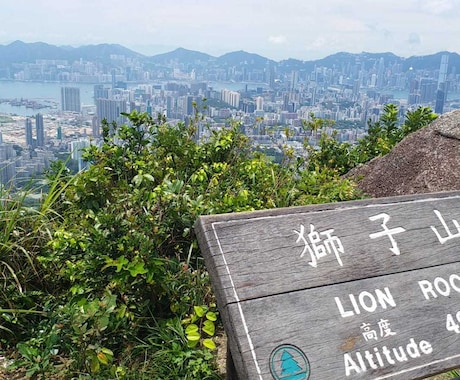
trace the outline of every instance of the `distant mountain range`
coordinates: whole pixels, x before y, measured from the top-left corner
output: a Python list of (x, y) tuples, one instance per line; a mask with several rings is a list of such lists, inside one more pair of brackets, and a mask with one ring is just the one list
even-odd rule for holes
[(449, 67), (460, 69), (460, 55), (452, 52), (440, 52), (435, 54), (423, 56), (414, 56), (407, 58), (398, 57), (392, 53), (372, 53), (364, 52), (355, 54), (343, 52), (337, 53), (318, 60), (304, 61), (291, 58), (277, 62), (256, 54), (243, 51), (230, 52), (219, 57), (215, 57), (205, 53), (180, 48), (167, 53), (151, 56), (144, 55), (117, 44), (108, 44), (90, 45), (78, 47), (64, 46), (56, 46), (41, 42), (31, 43), (25, 43), (21, 41), (16, 41), (7, 45), (0, 45), (0, 67), (21, 63), (34, 63), (37, 59), (73, 61), (83, 59), (83, 60), (100, 62), (104, 64), (111, 64), (113, 55), (123, 55), (128, 58), (136, 59), (148, 64), (164, 65), (174, 62), (186, 64), (212, 65), (224, 67), (244, 65), (253, 68), (264, 68), (268, 65), (278, 67), (281, 71), (300, 70), (312, 70), (315, 66), (340, 67), (362, 63), (367, 69), (383, 57), (385, 65), (394, 64), (402, 64), (402, 71), (406, 71), (411, 67), (416, 70), (435, 70), (439, 68), (441, 57), (444, 53), (449, 55)]
[(0, 45), (0, 64), (4, 65), (7, 64), (28, 62), (31, 63), (38, 59), (59, 60), (67, 60), (71, 62), (81, 59), (95, 61), (110, 62), (110, 54), (123, 55), (134, 58), (145, 58), (142, 54), (137, 53), (120, 45), (112, 44), (89, 45), (76, 48), (69, 46), (56, 46), (41, 42), (31, 43), (25, 43), (21, 41), (16, 41), (8, 45)]

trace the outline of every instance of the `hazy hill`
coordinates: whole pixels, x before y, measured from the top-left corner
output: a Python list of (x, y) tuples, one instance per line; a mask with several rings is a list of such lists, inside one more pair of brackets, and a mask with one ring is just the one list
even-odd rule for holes
[(314, 67), (314, 65), (313, 61), (308, 62), (291, 58), (288, 58), (290, 59), (280, 61), (279, 64), (280, 67), (285, 69), (286, 70), (295, 70), (299, 71), (311, 66), (312, 63)]
[(383, 57), (385, 64), (389, 64), (390, 62), (397, 63), (401, 63), (404, 59), (391, 53), (386, 52), (382, 53), (372, 53), (364, 52), (357, 54), (353, 54), (345, 52), (340, 52), (316, 61), (316, 64), (320, 66), (333, 67), (339, 67), (351, 65), (363, 64), (367, 68), (377, 62)]
[(439, 52), (435, 54), (423, 56), (414, 56), (407, 58), (404, 62), (403, 66), (403, 70), (407, 71), (411, 67), (416, 70), (420, 69), (433, 70), (439, 69), (440, 64), (441, 60), (441, 56), (446, 54), (449, 55), (449, 67), (457, 67), (457, 72), (460, 67), (460, 55), (456, 53), (449, 52), (443, 51), (445, 52)]
[(62, 49), (56, 46), (47, 44), (42, 42), (30, 43), (25, 43), (21, 41), (15, 41), (10, 44), (5, 46), (0, 44), (0, 62), (5, 64), (6, 63), (33, 62), (37, 59), (63, 59), (62, 57), (64, 53)]
[(104, 62), (110, 62), (110, 55), (123, 55), (132, 58), (143, 58), (143, 55), (126, 48), (120, 45), (114, 44), (105, 44), (81, 46), (82, 47), (61, 46), (61, 47), (41, 42), (31, 43), (25, 43), (21, 41), (16, 41), (7, 45), (0, 45), (0, 64), (7, 64), (27, 62), (33, 63), (37, 59), (60, 60), (67, 60), (71, 62), (81, 59)]
[(227, 67), (234, 66), (243, 66), (263, 70), (268, 66), (277, 68), (278, 72), (290, 73), (292, 71), (311, 71), (320, 66), (342, 68), (354, 66), (367, 69), (377, 66), (382, 57), (386, 65), (393, 63), (403, 64), (403, 70), (407, 71), (411, 67), (415, 69), (435, 70), (439, 68), (442, 54), (449, 54), (449, 71), (454, 67), (460, 68), (460, 57), (457, 53), (441, 52), (430, 55), (405, 58), (399, 57), (392, 53), (371, 53), (367, 52), (355, 53), (340, 52), (318, 60), (308, 61), (299, 60), (291, 58), (277, 62), (257, 54), (241, 51), (229, 52), (219, 57), (215, 57), (202, 52), (179, 48), (169, 52), (148, 57), (120, 45), (114, 44), (108, 44), (90, 45), (78, 47), (66, 46), (56, 46), (41, 42), (31, 43), (25, 43), (19, 40), (7, 45), (0, 45), (0, 68), (16, 63), (33, 62), (38, 59), (49, 59), (66, 60), (70, 62), (81, 59), (110, 64), (112, 55), (122, 55), (128, 58), (136, 58), (145, 63), (156, 65), (166, 65), (174, 62), (187, 65), (200, 63), (204, 67), (209, 63), (215, 66)]
[(369, 52), (355, 53), (339, 52), (318, 60), (310, 61), (303, 61), (291, 58), (287, 60), (280, 61), (278, 65), (279, 71), (289, 72), (294, 70), (297, 71), (304, 71), (311, 72), (317, 67), (327, 67), (332, 68), (334, 67), (340, 69), (360, 65), (360, 67), (368, 69), (374, 66), (377, 66), (381, 58), (383, 58), (386, 66), (390, 63), (402, 63), (405, 59), (395, 55), (392, 53), (367, 53)]
[(199, 61), (200, 62), (207, 62), (215, 58), (205, 53), (190, 50), (182, 48), (178, 48), (173, 51), (156, 55), (151, 57), (147, 61), (160, 64), (167, 63), (174, 61), (185, 63), (190, 63)]
[(235, 66), (245, 64), (245, 65), (258, 66), (264, 67), (268, 63), (273, 63), (275, 62), (267, 58), (253, 53), (249, 53), (242, 50), (238, 51), (227, 53), (217, 58), (217, 63), (224, 65)]
[(111, 55), (124, 55), (125, 57), (142, 59), (146, 57), (139, 53), (133, 51), (127, 48), (117, 44), (100, 44), (98, 45), (88, 45), (73, 49), (68, 52), (76, 60), (81, 58), (87, 60), (96, 60), (100, 61), (109, 60)]

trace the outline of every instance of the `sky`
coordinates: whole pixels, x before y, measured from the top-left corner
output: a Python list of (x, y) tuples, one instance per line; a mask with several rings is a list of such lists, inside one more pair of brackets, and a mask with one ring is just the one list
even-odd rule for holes
[(259, 54), (277, 61), (290, 58), (305, 60), (319, 59), (338, 52), (392, 52), (403, 57), (431, 54), (442, 51), (460, 52), (460, 0), (186, 0), (0, 0), (1, 19), (0, 28), (0, 44), (5, 45), (16, 40), (27, 42), (45, 42), (50, 44), (78, 46), (105, 43), (116, 43), (146, 55), (153, 55), (170, 51), (180, 47), (203, 52), (216, 56), (238, 50)]

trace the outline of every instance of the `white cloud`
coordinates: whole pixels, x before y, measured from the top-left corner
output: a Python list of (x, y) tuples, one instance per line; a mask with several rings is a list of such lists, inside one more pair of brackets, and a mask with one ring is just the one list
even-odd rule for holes
[(439, 15), (442, 14), (446, 13), (454, 9), (454, 0), (421, 0), (420, 2), (421, 8), (422, 10), (431, 14)]
[(287, 42), (287, 38), (283, 35), (279, 35), (277, 36), (269, 36), (268, 40), (270, 43), (277, 44), (283, 44)]
[(319, 37), (317, 37), (310, 46), (312, 48), (316, 49), (321, 48), (327, 45), (327, 39), (321, 36)]
[(0, 44), (20, 39), (30, 42), (40, 41), (56, 44), (68, 44), (75, 45), (104, 42), (119, 43), (128, 47), (145, 45), (176, 47), (180, 46), (216, 55), (236, 50), (244, 50), (278, 59), (293, 58), (304, 59), (321, 58), (336, 51), (347, 51), (354, 52), (367, 51), (376, 52), (389, 51), (404, 56), (422, 51), (434, 52), (444, 50), (458, 51), (458, 21), (460, 13), (460, 0), (376, 0), (362, 1), (340, 0), (287, 0), (283, 2), (272, 0), (213, 0), (212, 4), (203, 0), (176, 0), (172, 2), (157, 0), (130, 0), (128, 8), (125, 0), (80, 0), (71, 2), (59, 0), (5, 0), (2, 6), (2, 23), (0, 33)]
[(416, 45), (421, 44), (421, 38), (419, 34), (415, 33), (410, 33), (407, 42), (411, 45)]

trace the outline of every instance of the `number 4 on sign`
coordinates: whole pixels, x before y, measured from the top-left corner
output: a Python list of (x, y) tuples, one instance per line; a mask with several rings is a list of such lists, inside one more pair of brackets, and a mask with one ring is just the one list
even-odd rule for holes
[(446, 329), (449, 331), (457, 333), (457, 334), (460, 333), (460, 328), (459, 324), (460, 320), (460, 310), (456, 315), (456, 321), (454, 318), (452, 315), (453, 314), (447, 314), (446, 323)]

